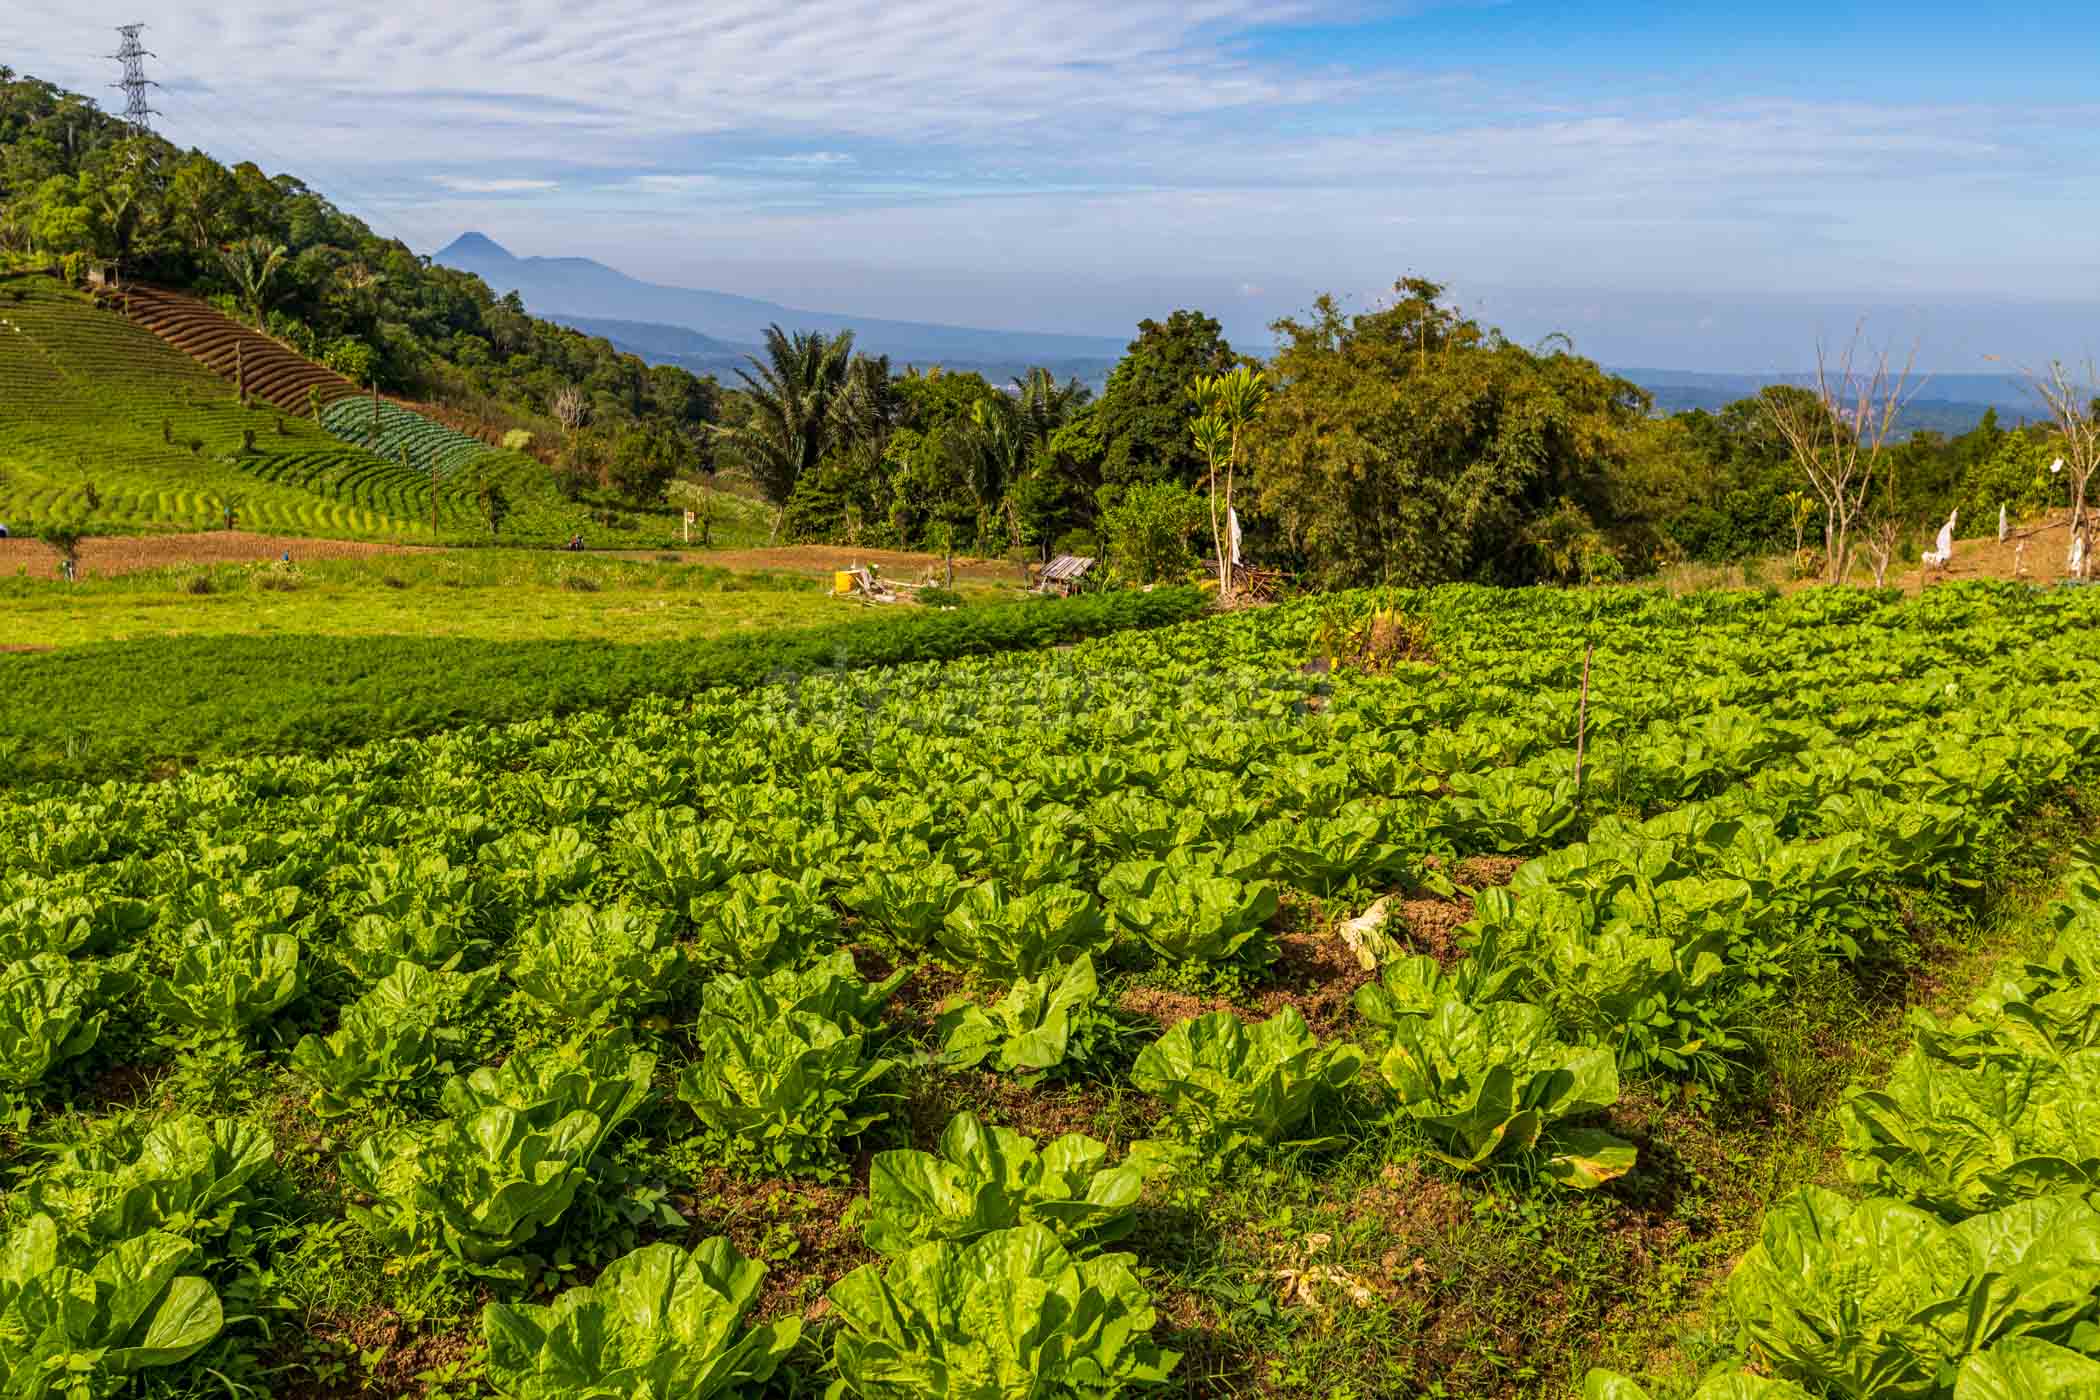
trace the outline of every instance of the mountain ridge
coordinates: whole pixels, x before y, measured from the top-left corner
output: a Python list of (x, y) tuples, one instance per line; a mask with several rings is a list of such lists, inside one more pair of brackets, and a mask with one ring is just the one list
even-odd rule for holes
[(1126, 348), (1121, 339), (1046, 332), (1008, 331), (856, 316), (806, 309), (737, 294), (642, 281), (594, 259), (579, 257), (518, 257), (483, 233), (468, 231), (431, 256), (435, 263), (480, 275), (498, 294), (515, 289), (532, 313), (590, 330), (579, 322), (622, 323), (631, 337), (643, 326), (675, 328), (725, 344), (739, 357), (760, 345), (769, 324), (791, 331), (855, 332), (857, 348), (903, 363), (941, 363), (958, 368), (1009, 368), (1016, 374), (1037, 363), (1088, 379), (1105, 373)]

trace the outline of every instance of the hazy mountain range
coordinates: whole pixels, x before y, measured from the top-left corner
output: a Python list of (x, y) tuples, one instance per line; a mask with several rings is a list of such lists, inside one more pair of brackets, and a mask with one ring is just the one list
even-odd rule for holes
[[(857, 348), (890, 356), (894, 366), (941, 364), (952, 369), (978, 371), (997, 384), (1039, 365), (1099, 388), (1128, 342), (1123, 338), (998, 330), (898, 321), (798, 308), (735, 294), (643, 282), (591, 259), (576, 257), (517, 257), (484, 235), (470, 231), (434, 255), (437, 263), (480, 275), (498, 295), (517, 290), (530, 312), (574, 327), (653, 363), (672, 364), (727, 380), (760, 351), (765, 328), (776, 323), (789, 330), (855, 331)], [(1964, 374), (1932, 377), (1912, 397), (1903, 420), (1906, 430), (1965, 431), (1993, 408), (2008, 423), (2039, 417), (2039, 406), (2023, 381), (2014, 376)], [(1812, 383), (1810, 375), (1760, 375), (1625, 367), (1616, 371), (1649, 391), (1659, 414), (1694, 409), (1717, 410), (1774, 382)]]
[(477, 274), (499, 295), (516, 289), (530, 312), (599, 336), (650, 361), (724, 375), (760, 349), (766, 326), (777, 323), (787, 330), (854, 331), (857, 349), (890, 356), (894, 367), (940, 364), (952, 369), (975, 370), (998, 382), (1040, 364), (1060, 375), (1098, 382), (1124, 351), (1127, 338), (996, 330), (898, 321), (797, 308), (728, 293), (647, 283), (587, 258), (517, 257), (487, 237), (470, 231), (434, 255), (436, 263)]

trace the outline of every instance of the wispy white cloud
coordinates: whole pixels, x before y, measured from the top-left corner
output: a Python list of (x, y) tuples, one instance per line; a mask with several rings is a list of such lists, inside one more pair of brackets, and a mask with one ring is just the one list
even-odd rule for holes
[(476, 194), (513, 194), (552, 191), (560, 187), (557, 181), (546, 179), (500, 177), (474, 177), (443, 175), (428, 176), (430, 182), (457, 193)]

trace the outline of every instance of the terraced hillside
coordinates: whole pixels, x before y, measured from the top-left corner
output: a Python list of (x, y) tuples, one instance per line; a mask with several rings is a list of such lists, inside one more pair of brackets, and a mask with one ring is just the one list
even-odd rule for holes
[[(483, 539), (488, 534), (478, 495), (485, 484), (499, 487), (509, 507), (502, 534), (508, 540), (555, 542), (581, 532), (594, 543), (656, 544), (634, 531), (608, 532), (555, 494), (545, 469), (524, 454), (497, 450), (391, 404), (382, 407), (398, 425), (385, 455), (366, 450), (353, 435), (333, 436), (300, 412), (239, 405), (228, 381), (144, 326), (42, 277), (0, 280), (0, 521), (17, 532), (60, 521), (104, 532), (211, 529), (222, 525), (229, 505), (242, 527), (273, 533), (356, 539)], [(397, 450), (421, 423), (443, 446), (433, 530), (430, 459), (412, 442), (407, 466)], [(269, 378), (279, 397), (310, 379)]]
[(117, 304), (143, 327), (231, 382), (238, 377), (250, 395), (292, 413), (308, 413), (316, 396), (323, 404), (358, 392), (345, 378), (308, 360), (274, 340), (236, 322), (194, 297), (150, 287), (130, 286), (121, 295)]
[[(17, 531), (56, 521), (102, 529), (205, 529), (221, 523), (230, 505), (244, 526), (289, 534), (358, 538), (428, 536), (428, 482), (420, 500), (360, 486), (385, 465), (370, 454), (338, 442), (307, 421), (263, 408), (243, 409), (216, 375), (139, 326), (44, 279), (14, 280), (0, 291), (0, 520)], [(299, 483), (300, 477), (328, 484), (326, 491)]]

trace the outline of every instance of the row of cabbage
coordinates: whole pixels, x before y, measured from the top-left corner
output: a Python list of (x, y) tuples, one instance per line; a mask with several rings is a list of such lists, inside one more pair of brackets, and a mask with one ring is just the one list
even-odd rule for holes
[(323, 428), (337, 439), (364, 448), (387, 460), (401, 460), (423, 473), (449, 477), (468, 464), (493, 453), (488, 444), (392, 402), (359, 397), (343, 397), (324, 407), (319, 420)]
[[(1808, 1187), (1771, 1209), (1759, 1240), (1728, 1279), (1727, 1299), (1749, 1353), (1770, 1377), (1723, 1371), (1700, 1386), (1697, 1400), (1802, 1400), (1813, 1395), (1914, 1400), (2068, 1400), (2100, 1392), (2100, 1094), (2100, 874), (2081, 864), (2051, 912), (2058, 936), (2043, 960), (2001, 977), (1951, 1022), (1918, 1012), (1914, 1043), (1881, 1090), (1856, 1090), (1840, 1112), (1845, 1165), (1861, 1196)], [(1644, 1400), (1644, 1392), (1623, 1377), (1596, 1371), (1587, 1383), (1588, 1400)]]

